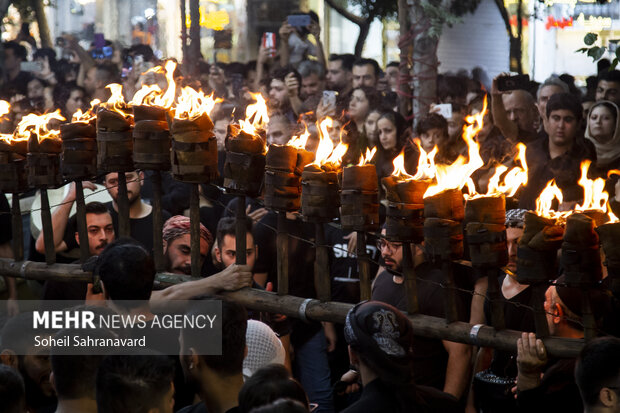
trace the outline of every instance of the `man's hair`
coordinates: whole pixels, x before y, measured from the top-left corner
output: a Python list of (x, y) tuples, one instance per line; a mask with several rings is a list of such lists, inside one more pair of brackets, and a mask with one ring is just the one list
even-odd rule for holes
[(389, 62), (386, 66), (386, 68), (390, 67), (394, 67), (399, 68), (400, 62), (396, 61), (393, 61)]
[(99, 215), (102, 214), (110, 214), (110, 212), (108, 208), (103, 203), (96, 201), (92, 201), (85, 204), (85, 214), (90, 214), (90, 213)]
[(437, 128), (442, 130), (447, 138), (448, 134), (448, 127), (447, 120), (442, 116), (436, 113), (429, 113), (421, 118), (416, 127), (416, 132), (418, 136), (429, 131), (429, 130)]
[(131, 46), (128, 50), (128, 52), (133, 54), (136, 55), (142, 55), (145, 62), (152, 61), (154, 58), (154, 54), (153, 50), (150, 45), (142, 44), (138, 44)]
[(298, 71), (303, 79), (315, 73), (321, 79), (325, 77), (325, 71), (322, 65), (315, 61), (305, 60), (300, 63), (298, 67)]
[(0, 351), (8, 349), (12, 350), (18, 354), (22, 354), (35, 345), (34, 337), (38, 335), (43, 336), (47, 334), (53, 334), (54, 331), (42, 327), (34, 328), (33, 323), (34, 316), (32, 311), (21, 313), (14, 317), (8, 319), (1, 332), (0, 343)]
[(557, 86), (563, 89), (563, 93), (569, 93), (570, 90), (568, 85), (558, 77), (556, 76), (551, 76), (545, 80), (538, 88), (536, 97), (538, 99), (543, 88), (549, 86)]
[(608, 387), (613, 388), (617, 393), (620, 374), (620, 338), (614, 337), (602, 337), (593, 340), (586, 344), (579, 355), (575, 369), (575, 380), (578, 387), (585, 406), (593, 407), (598, 404), (600, 390), (604, 387)]
[(378, 78), (382, 71), (377, 61), (373, 59), (367, 58), (359, 58), (354, 62), (353, 66), (362, 66), (369, 65), (373, 67), (375, 76), (376, 77)]
[(106, 291), (111, 300), (149, 300), (153, 285), (156, 271), (152, 257), (140, 243), (130, 238), (123, 237), (107, 245), (97, 260), (95, 274), (100, 276)]
[[(82, 92), (85, 97), (87, 94), (84, 88), (74, 83), (67, 83), (65, 84), (58, 84), (54, 89), (53, 94), (54, 100), (63, 111), (65, 110), (65, 106), (73, 91), (77, 90)], [(74, 114), (67, 113), (68, 117)], [(64, 69), (68, 71), (68, 67)]]
[(246, 380), (238, 395), (239, 407), (242, 412), (248, 412), (255, 408), (271, 403), (278, 399), (283, 398), (291, 399), (301, 402), (307, 409), (308, 403), (306, 394), (303, 388), (296, 380), (292, 378), (289, 372), (284, 366), (277, 364), (271, 364), (260, 368), (250, 377)]
[(604, 70), (599, 74), (598, 78), (598, 82), (597, 83), (603, 80), (610, 82), (616, 82), (620, 83), (620, 71), (616, 70)]
[(551, 112), (558, 110), (568, 110), (572, 112), (578, 122), (582, 120), (583, 113), (583, 109), (579, 99), (573, 95), (569, 93), (559, 93), (551, 96), (547, 104), (546, 111), (546, 115), (549, 119)]
[[(221, 376), (230, 376), (242, 373), (243, 364), (243, 360), (245, 356), (247, 320), (247, 312), (244, 307), (237, 303), (222, 297), (216, 297), (221, 300), (222, 310), (221, 326), (222, 336), (222, 355), (202, 355), (200, 356), (207, 366), (215, 371)], [(191, 348), (198, 349), (202, 347), (205, 340), (211, 339), (212, 332), (206, 330), (202, 331), (195, 329), (183, 329), (181, 333), (183, 338), (183, 343), (185, 347), (182, 351), (187, 350)], [(189, 316), (195, 316), (203, 313), (198, 305), (190, 308), (185, 314)]]
[[(230, 235), (234, 237), (236, 236), (236, 219), (232, 217), (222, 217), (218, 223), (216, 231), (216, 238), (218, 243), (218, 247), (221, 249), (222, 242), (225, 236)], [(246, 218), (246, 233), (253, 234), (253, 227), (251, 219)]]
[(174, 378), (174, 363), (169, 357), (157, 354), (151, 355), (111, 355), (104, 358), (99, 367), (96, 379), (96, 392), (97, 408), (99, 413), (115, 413), (120, 412), (147, 413), (150, 409), (159, 407), (162, 401), (162, 397), (170, 390), (171, 383)]
[[(53, 347), (51, 348), (50, 357), (51, 368), (54, 375), (54, 385), (58, 398), (65, 400), (84, 398), (95, 399), (95, 389), (97, 370), (105, 356), (101, 354), (86, 354), (72, 355), (58, 354), (63, 350)], [(101, 328), (87, 332), (90, 337), (96, 339), (115, 338), (115, 335), (105, 328)], [(73, 337), (83, 332), (77, 329), (63, 329), (56, 334), (55, 338)]]
[(118, 80), (119, 75), (117, 66), (111, 63), (100, 63), (95, 66), (96, 70), (96, 78), (101, 81), (106, 85), (119, 81)]
[(3, 44), (4, 50), (9, 49), (13, 51), (14, 56), (22, 60), (22, 61), (26, 61), (27, 59), (27, 52), (26, 48), (22, 45), (15, 41), (8, 41)]
[(0, 399), (3, 403), (0, 403), (0, 413), (22, 413), (25, 406), (25, 386), (22, 378), (18, 371), (4, 364), (0, 364)]
[(299, 90), (301, 87), (301, 76), (299, 72), (293, 67), (289, 65), (283, 67), (278, 67), (271, 71), (270, 76), (270, 82), (275, 79), (285, 82), (285, 78), (289, 73), (293, 73), (295, 78), (297, 79), (299, 86)]
[(330, 62), (336, 61), (340, 61), (342, 69), (348, 71), (352, 71), (353, 65), (356, 59), (354, 55), (350, 54), (332, 54), (328, 57)]

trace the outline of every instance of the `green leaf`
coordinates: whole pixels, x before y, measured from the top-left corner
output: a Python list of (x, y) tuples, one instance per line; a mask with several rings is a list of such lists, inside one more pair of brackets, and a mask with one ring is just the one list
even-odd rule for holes
[(589, 46), (593, 45), (596, 41), (598, 37), (598, 34), (594, 33), (588, 33), (584, 38), (584, 43)]
[(616, 57), (612, 62), (610, 66), (609, 70), (615, 70), (618, 65), (619, 61), (619, 58)]
[(617, 47), (615, 51), (616, 58), (619, 59), (620, 59), (620, 47)]
[(578, 53), (587, 53), (589, 49), (590, 48), (587, 48), (583, 47), (585, 48), (581, 48), (575, 51)]
[(594, 61), (596, 61), (600, 59), (604, 54), (607, 48), (603, 47), (592, 47), (587, 53), (588, 56), (592, 57)]

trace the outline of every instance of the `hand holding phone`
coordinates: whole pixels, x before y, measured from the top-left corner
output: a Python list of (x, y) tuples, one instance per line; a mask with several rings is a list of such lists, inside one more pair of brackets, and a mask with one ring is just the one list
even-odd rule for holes
[(434, 107), (438, 114), (445, 118), (447, 120), (451, 119), (452, 117), (452, 104), (439, 104)]
[(502, 92), (516, 90), (520, 89), (524, 90), (528, 90), (530, 84), (530, 80), (529, 75), (525, 74), (526, 75), (505, 76), (501, 76), (497, 78), (497, 85), (498, 91)]
[(310, 25), (311, 23), (311, 19), (309, 14), (294, 14), (296, 15), (291, 15), (287, 16), (287, 20), (288, 24), (294, 27), (306, 27)]

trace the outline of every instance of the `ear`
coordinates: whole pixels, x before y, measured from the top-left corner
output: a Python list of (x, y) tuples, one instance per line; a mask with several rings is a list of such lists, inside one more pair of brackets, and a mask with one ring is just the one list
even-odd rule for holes
[(197, 369), (201, 364), (201, 360), (200, 356), (196, 352), (195, 348), (191, 347), (189, 350), (188, 361), (188, 365), (191, 371), (192, 370)]
[(14, 351), (10, 349), (4, 349), (0, 354), (0, 363), (1, 363), (10, 367), (16, 370), (18, 370), (18, 358)]
[(612, 390), (606, 387), (603, 387), (599, 392), (599, 400), (603, 406), (604, 406), (608, 408), (612, 408), (618, 404), (618, 395)]
[(143, 171), (140, 171), (139, 174), (139, 181), (141, 186), (143, 186), (144, 182), (145, 176)]
[(163, 242), (163, 250), (165, 254), (167, 251), (167, 245), (168, 247), (167, 243), (168, 244), (166, 240), (162, 240)]
[(258, 258), (258, 254), (259, 250), (258, 245), (255, 245), (255, 260), (259, 259)]
[(553, 320), (554, 324), (559, 324), (562, 320), (564, 316), (564, 312), (560, 304), (555, 302), (555, 306), (553, 314)]
[(350, 345), (348, 347), (348, 351), (350, 362), (350, 364), (358, 368), (359, 368), (359, 358), (356, 352), (352, 349)]
[(50, 373), (49, 380), (51, 385), (55, 392), (57, 392), (57, 390), (55, 384), (55, 376), (52, 370)]
[(221, 252), (218, 246), (215, 246), (214, 249), (215, 258), (218, 263), (221, 263), (222, 261), (221, 256)]
[(77, 232), (75, 232), (75, 239), (78, 245), (79, 245), (79, 233)]

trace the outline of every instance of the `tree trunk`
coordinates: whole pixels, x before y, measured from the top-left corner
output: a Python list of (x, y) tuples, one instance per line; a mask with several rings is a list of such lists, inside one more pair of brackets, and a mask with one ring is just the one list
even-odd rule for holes
[[(414, 127), (420, 118), (429, 112), (430, 104), (436, 101), (437, 87), (437, 70), (438, 66), (437, 49), (439, 37), (432, 37), (428, 35), (428, 30), (419, 30), (413, 39), (413, 52), (412, 56), (413, 64), (413, 97), (412, 102)], [(409, 6), (409, 21), (414, 22), (424, 22), (428, 21), (428, 16), (426, 16), (420, 0), (415, 0), (413, 4)]]
[(411, 45), (410, 38), (411, 23), (408, 17), (408, 11), (407, 0), (398, 0), (398, 15), (400, 30), (399, 46), (400, 50), (398, 93), (399, 113), (405, 117), (409, 116), (411, 105), (411, 89), (408, 81), (411, 75)]
[[(516, 50), (516, 55), (514, 56), (516, 63), (514, 69), (517, 73), (521, 74), (523, 73), (522, 62), (522, 50), (523, 28), (523, 15), (522, 11), (523, 7), (522, 0), (519, 0), (517, 4), (517, 37), (518, 47)], [(512, 57), (511, 60), (512, 63)]]
[[(504, 4), (503, 0), (495, 0), (495, 3), (499, 11), (506, 28), (507, 33), (509, 37), (509, 66), (511, 71), (522, 73), (522, 67), (521, 63), (522, 53), (521, 41), (522, 31), (522, 26), (517, 38), (514, 36), (510, 25), (510, 17)], [(518, 13), (518, 24), (522, 24), (520, 13)], [(518, 1), (519, 12), (522, 8), (522, 1)]]
[(188, 58), (187, 35), (187, 25), (186, 20), (187, 16), (186, 9), (186, 4), (185, 0), (180, 0), (181, 16), (181, 26), (182, 56), (182, 62), (186, 66)]
[(190, 16), (191, 24), (189, 34), (190, 41), (189, 48), (189, 59), (192, 75), (198, 75), (198, 63), (201, 54), (200, 23), (199, 0), (190, 0), (189, 4), (190, 6)]
[(370, 27), (370, 23), (372, 22), (372, 19), (367, 19), (363, 24), (359, 25), (360, 31), (355, 47), (354, 52), (355, 57), (360, 58), (362, 54), (365, 42), (368, 36)]
[(32, 4), (37, 22), (41, 44), (41, 47), (52, 48), (54, 47), (51, 40), (49, 28), (44, 8), (43, 0), (33, 0)]

